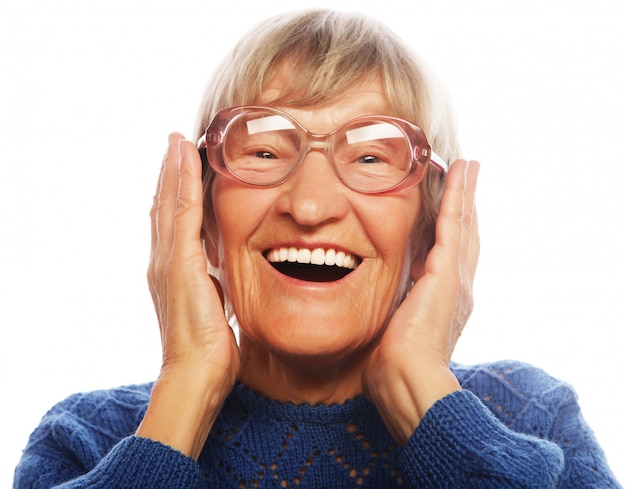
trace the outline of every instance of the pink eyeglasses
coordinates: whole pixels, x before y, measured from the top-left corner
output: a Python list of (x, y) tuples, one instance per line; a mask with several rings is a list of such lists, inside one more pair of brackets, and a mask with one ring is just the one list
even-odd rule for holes
[(257, 106), (228, 107), (217, 113), (198, 144), (203, 163), (203, 175), (208, 162), (216, 173), (252, 185), (266, 187), (279, 185), (293, 174), (309, 152), (315, 150), (325, 152), (337, 175), (344, 184), (355, 191), (373, 194), (412, 187), (420, 183), (429, 164), (442, 173), (446, 173), (446, 163), (432, 151), (423, 130), (419, 126), (399, 118), (377, 115), (359, 117), (346, 122), (329, 134), (313, 134), (285, 112), (274, 108)]

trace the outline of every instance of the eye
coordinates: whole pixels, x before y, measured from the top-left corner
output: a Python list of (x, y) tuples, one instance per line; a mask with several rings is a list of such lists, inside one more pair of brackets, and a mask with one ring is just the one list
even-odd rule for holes
[(376, 163), (380, 163), (381, 161), (379, 157), (372, 155), (366, 155), (359, 157), (357, 160), (358, 163), (371, 164)]
[(263, 159), (277, 159), (277, 157), (273, 154), (271, 152), (265, 151), (258, 151), (255, 153), (255, 157)]

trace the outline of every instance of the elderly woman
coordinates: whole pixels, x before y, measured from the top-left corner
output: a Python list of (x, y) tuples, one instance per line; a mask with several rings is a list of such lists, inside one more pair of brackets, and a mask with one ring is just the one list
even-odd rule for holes
[(453, 350), (472, 308), (472, 285), (479, 249), (474, 193), (479, 164), (460, 160), (452, 114), (439, 85), (393, 34), (373, 21), (345, 13), (314, 11), (276, 17), (258, 26), (239, 43), (210, 84), (200, 115), (199, 144), (171, 135), (152, 209), (152, 250), (148, 278), (159, 321), (163, 348), (163, 365), (155, 383), (73, 396), (50, 410), (32, 436), (16, 472), (15, 488), (86, 487), (189, 488), (516, 487), (618, 487), (569, 387), (528, 365), (506, 362), (465, 368), (450, 362)]

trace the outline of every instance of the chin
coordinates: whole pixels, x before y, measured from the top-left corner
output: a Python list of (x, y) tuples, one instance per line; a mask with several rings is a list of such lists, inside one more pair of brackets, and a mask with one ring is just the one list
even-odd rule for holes
[[(262, 328), (255, 328), (247, 331), (246, 327), (241, 327), (241, 334), (247, 338), (258, 347), (277, 357), (287, 360), (297, 360), (316, 364), (333, 363), (353, 356), (359, 352), (368, 350), (375, 341), (378, 335), (371, 332), (359, 334), (357, 329), (354, 325), (350, 326), (335, 319), (331, 322), (329, 318), (319, 319), (313, 324), (301, 320), (292, 322), (288, 321), (282, 322), (283, 327), (275, 327), (261, 335)], [(325, 325), (321, 328), (319, 324)]]

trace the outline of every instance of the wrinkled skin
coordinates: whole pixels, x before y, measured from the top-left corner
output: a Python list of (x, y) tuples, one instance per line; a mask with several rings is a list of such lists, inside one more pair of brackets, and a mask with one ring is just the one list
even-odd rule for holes
[[(449, 368), (450, 357), (472, 309), (472, 284), (479, 253), (478, 229), (474, 198), (479, 163), (459, 160), (450, 167), (436, 230), (436, 242), (425, 262), (412, 262), (407, 252), (413, 224), (419, 212), (419, 188), (409, 189), (398, 195), (370, 196), (350, 191), (337, 180), (322, 154), (311, 154), (296, 174), (284, 183), (271, 189), (252, 188), (218, 175), (212, 192), (219, 235), (216, 247), (207, 247), (206, 254), (222, 271), (224, 288), (242, 325), (240, 348), (224, 316), (219, 285), (208, 274), (202, 238), (203, 202), (200, 162), (195, 145), (174, 133), (164, 160), (152, 210), (152, 249), (148, 279), (160, 326), (163, 349), (163, 365), (138, 435), (156, 439), (197, 458), (224, 400), (237, 378), (267, 397), (296, 402), (336, 402), (364, 392), (375, 404), (393, 436), (403, 445), (433, 403), (460, 388)], [(359, 266), (341, 281), (314, 285), (281, 275), (263, 259), (263, 249), (290, 243), (304, 245), (324, 243), (344, 248), (363, 258)], [(377, 102), (375, 86), (366, 103), (356, 105), (345, 98), (346, 108), (299, 110), (292, 114), (311, 130), (325, 133), (356, 112), (379, 113), (386, 109)], [(394, 300), (409, 274), (416, 283), (389, 321)]]

